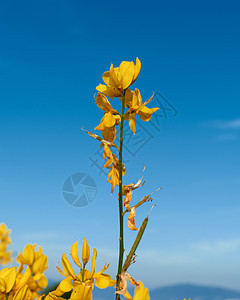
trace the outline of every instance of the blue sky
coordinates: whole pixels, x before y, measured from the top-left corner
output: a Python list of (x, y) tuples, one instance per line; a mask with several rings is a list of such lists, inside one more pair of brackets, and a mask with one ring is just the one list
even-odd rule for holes
[[(121, 1), (121, 8), (111, 1), (100, 2), (56, 1), (7, 1), (1, 3), (0, 16), (0, 104), (0, 199), (1, 203), (0, 222), (4, 222), (12, 229), (13, 251), (19, 251), (28, 243), (41, 244), (49, 258), (50, 269), (46, 272), (49, 278), (59, 278), (55, 266), (63, 252), (69, 253), (72, 243), (86, 236), (90, 246), (98, 249), (98, 264), (100, 269), (104, 259), (111, 262), (110, 272), (113, 276), (116, 270), (118, 217), (116, 194), (110, 196), (110, 186), (95, 166), (91, 166), (90, 157), (95, 158), (99, 144), (81, 131), (81, 127), (91, 130), (101, 121), (102, 113), (94, 103), (95, 88), (101, 81), (102, 73), (109, 69), (111, 61), (117, 66), (123, 60), (135, 60), (138, 56), (142, 63), (142, 69), (135, 86), (140, 89), (143, 99), (148, 99), (156, 90), (170, 102), (178, 112), (175, 117), (170, 111), (166, 118), (160, 118), (159, 131), (150, 124), (141, 123), (146, 129), (151, 138), (134, 156), (124, 148), (127, 165), (126, 183), (137, 181), (141, 176), (144, 162), (146, 168), (145, 175), (146, 185), (134, 195), (136, 200), (160, 187), (164, 188), (153, 196), (157, 206), (153, 209), (144, 239), (139, 248), (137, 262), (131, 271), (137, 280), (141, 280), (150, 288), (174, 283), (185, 282), (222, 286), (239, 289), (240, 265), (239, 261), (240, 245), (239, 225), (240, 135), (239, 69), (240, 65), (239, 15), (240, 1), (149, 1), (145, 3), (138, 1)], [(62, 196), (62, 185), (68, 176), (79, 171), (88, 174), (96, 181), (97, 194), (93, 202), (85, 208), (76, 208), (66, 203)], [(137, 211), (136, 223), (138, 227), (152, 205), (147, 204)], [(126, 250), (136, 234), (126, 228)]]

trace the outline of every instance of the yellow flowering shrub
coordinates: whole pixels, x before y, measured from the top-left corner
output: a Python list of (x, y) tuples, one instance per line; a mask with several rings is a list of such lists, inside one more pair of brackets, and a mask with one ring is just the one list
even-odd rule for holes
[[(79, 270), (76, 274), (67, 256), (63, 254), (61, 259), (62, 267), (57, 266), (57, 270), (64, 277), (56, 289), (50, 292), (45, 297), (42, 293), (48, 283), (47, 279), (43, 273), (48, 268), (47, 257), (40, 246), (37, 249), (36, 244), (27, 244), (23, 251), (18, 253), (17, 259), (18, 267), (4, 268), (0, 271), (0, 300), (38, 300), (42, 299), (51, 300), (63, 300), (65, 293), (70, 293), (70, 300), (91, 300), (94, 286), (101, 289), (114, 286), (113, 297), (137, 300), (149, 300), (150, 298), (148, 290), (141, 281), (135, 281), (129, 273), (129, 268), (135, 261), (136, 257), (135, 253), (148, 223), (148, 214), (139, 228), (135, 224), (136, 211), (142, 204), (152, 201), (151, 194), (133, 203), (134, 191), (144, 185), (143, 176), (135, 183), (123, 184), (123, 177), (127, 171), (123, 161), (124, 125), (125, 120), (134, 135), (137, 131), (136, 124), (136, 117), (143, 121), (150, 121), (152, 116), (159, 108), (147, 108), (148, 103), (154, 98), (143, 101), (139, 90), (130, 88), (135, 82), (139, 75), (141, 68), (141, 61), (137, 58), (135, 63), (131, 61), (123, 61), (118, 67), (110, 66), (110, 70), (105, 72), (102, 76), (104, 84), (100, 84), (95, 88), (98, 92), (94, 102), (103, 112), (102, 120), (94, 129), (101, 132), (102, 137), (88, 131), (89, 135), (99, 141), (104, 151), (103, 160), (106, 160), (103, 168), (108, 169), (107, 181), (111, 184), (111, 193), (113, 193), (116, 186), (118, 186), (119, 220), (119, 258), (116, 279), (112, 279), (110, 275), (105, 273), (110, 265), (106, 263), (100, 271), (94, 270), (97, 257), (97, 251), (94, 247), (91, 252), (85, 236), (83, 240), (81, 262), (78, 253), (78, 240), (73, 244), (70, 251), (72, 260)], [(10, 233), (5, 224), (0, 224), (0, 264), (6, 264), (11, 261), (11, 252), (6, 249), (11, 242), (9, 235)], [(138, 232), (125, 260), (124, 259), (124, 237), (123, 230), (124, 218), (128, 214), (127, 222), (130, 232), (134, 231)], [(118, 97), (121, 107), (121, 111), (115, 110), (110, 102)], [(128, 281), (136, 287), (132, 297), (128, 291)], [(86, 268), (92, 253), (91, 268)], [(115, 143), (119, 131), (119, 146)], [(113, 153), (112, 148), (117, 149), (117, 154)]]

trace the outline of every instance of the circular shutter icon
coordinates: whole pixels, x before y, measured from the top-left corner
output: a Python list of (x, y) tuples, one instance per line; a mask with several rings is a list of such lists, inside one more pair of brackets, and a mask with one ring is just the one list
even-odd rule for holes
[(77, 207), (83, 207), (89, 205), (94, 199), (96, 195), (97, 191), (97, 187), (95, 182), (91, 176), (84, 173), (75, 173), (71, 175), (65, 180), (65, 181), (62, 188), (62, 193), (64, 198), (66, 202), (72, 206)]

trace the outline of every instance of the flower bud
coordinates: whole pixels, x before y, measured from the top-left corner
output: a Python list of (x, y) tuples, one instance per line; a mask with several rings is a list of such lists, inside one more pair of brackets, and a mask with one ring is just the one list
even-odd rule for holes
[(85, 237), (84, 236), (84, 240), (82, 250), (82, 260), (84, 265), (86, 265), (89, 259), (90, 253), (90, 249), (87, 243), (87, 241)]

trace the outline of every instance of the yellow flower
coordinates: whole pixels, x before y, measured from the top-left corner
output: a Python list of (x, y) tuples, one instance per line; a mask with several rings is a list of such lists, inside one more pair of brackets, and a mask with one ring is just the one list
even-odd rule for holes
[[(149, 293), (148, 289), (143, 287), (145, 286), (143, 284), (141, 281), (136, 282), (132, 276), (126, 271), (120, 274), (120, 281), (119, 288), (115, 293), (117, 294), (124, 295), (125, 298), (129, 300), (150, 300)], [(127, 290), (127, 279), (129, 280), (132, 285), (136, 286), (133, 299)]]
[(17, 280), (22, 280), (23, 275), (22, 272), (25, 264), (30, 271), (30, 277), (27, 282), (28, 288), (27, 294), (27, 298), (32, 299), (41, 299), (38, 293), (47, 287), (48, 281), (43, 272), (48, 268), (47, 261), (47, 256), (43, 254), (41, 246), (38, 247), (38, 250), (36, 250), (36, 244), (32, 245), (28, 244), (24, 249), (22, 253), (19, 252), (17, 259), (20, 265), (17, 271)]
[[(110, 170), (109, 173), (107, 177), (108, 182), (112, 184), (111, 191), (112, 194), (114, 190), (116, 184), (119, 185), (119, 161), (114, 153), (112, 155), (112, 163), (111, 167), (107, 167), (111, 169)], [(122, 164), (122, 175), (125, 175), (126, 171), (124, 164)]]
[(114, 110), (107, 98), (104, 94), (98, 93), (96, 98), (95, 101), (95, 102), (99, 108), (105, 112), (111, 112), (113, 114), (118, 114), (120, 113), (116, 110)]
[(0, 223), (0, 265), (5, 265), (12, 261), (11, 255), (12, 257), (12, 251), (8, 251), (7, 249), (9, 244), (11, 244), (11, 240), (9, 236), (11, 232), (3, 222), (1, 225)]
[(28, 291), (28, 287), (29, 286), (25, 285), (18, 290), (17, 291), (14, 295), (12, 299), (13, 300), (30, 299), (27, 297)]
[(17, 262), (21, 264), (32, 265), (34, 260), (34, 249), (36, 245), (34, 245), (28, 244), (24, 249), (22, 254), (19, 252), (17, 259)]
[(33, 274), (42, 273), (48, 268), (47, 261), (47, 256), (43, 254), (41, 246), (39, 246), (37, 251), (35, 250), (36, 246), (36, 244), (30, 245), (32, 244), (28, 244), (24, 249), (22, 253), (19, 252), (17, 259), (17, 262), (21, 264), (21, 265), (25, 265), (23, 264), (30, 266), (31, 269)]
[(87, 243), (86, 238), (84, 238), (82, 256), (83, 266), (80, 262), (77, 249), (78, 241), (73, 244), (71, 248), (71, 254), (72, 258), (76, 265), (80, 268), (80, 272), (76, 275), (65, 253), (62, 256), (62, 263), (63, 271), (57, 266), (59, 273), (65, 277), (61, 282), (55, 291), (51, 292), (51, 297), (56, 296), (62, 296), (66, 292), (68, 292), (72, 290), (71, 299), (75, 299), (92, 300), (92, 290), (95, 284), (98, 288), (103, 289), (115, 285), (116, 281), (111, 279), (110, 275), (103, 273), (108, 268), (109, 264), (105, 264), (102, 270), (96, 273), (95, 270), (95, 265), (97, 254), (97, 250), (93, 247), (93, 253), (91, 271), (86, 270), (84, 265), (88, 262), (90, 252), (89, 247)]
[(154, 108), (147, 108), (146, 105), (152, 100), (153, 96), (144, 103), (142, 103), (142, 98), (138, 89), (134, 89), (136, 90), (132, 93), (132, 98), (128, 103), (127, 105), (129, 108), (124, 117), (125, 119), (129, 121), (129, 127), (135, 135), (136, 131), (136, 125), (135, 120), (137, 113), (141, 119), (141, 120), (145, 121), (149, 121), (151, 118), (153, 113), (155, 112), (159, 109), (158, 107)]
[(138, 287), (137, 285), (134, 292), (134, 296), (133, 299), (127, 290), (125, 294), (124, 293), (124, 297), (128, 300), (150, 300), (149, 291), (148, 289), (144, 287), (143, 283), (140, 281), (138, 281)]
[(17, 271), (16, 272), (16, 267), (11, 267), (13, 268), (5, 268), (1, 270), (0, 271), (0, 294), (2, 297), (2, 295), (10, 293), (16, 281)]
[(141, 63), (139, 59), (137, 57), (136, 61), (136, 65), (134, 65), (134, 62), (124, 61), (121, 63), (119, 67), (114, 68), (113, 64), (111, 64), (110, 71), (105, 72), (102, 77), (103, 80), (106, 85), (104, 85), (100, 84), (96, 89), (103, 94), (113, 99), (115, 98), (113, 97), (119, 97), (123, 95), (123, 91), (127, 89), (128, 87), (134, 83), (138, 76), (140, 72), (141, 67)]
[(138, 281), (139, 285), (135, 289), (133, 300), (150, 300), (149, 292), (148, 289), (144, 287), (143, 283), (140, 281)]
[(85, 236), (84, 239), (82, 250), (82, 259), (84, 266), (86, 265), (89, 259), (90, 253), (90, 249), (87, 243), (86, 238)]
[(119, 115), (113, 115), (110, 111), (105, 113), (103, 119), (102, 117), (101, 123), (94, 129), (96, 130), (100, 130), (102, 131), (102, 135), (105, 140), (112, 142), (115, 140), (116, 136), (116, 130), (115, 125), (118, 125), (121, 119)]
[(5, 295), (9, 295), (9, 299), (19, 300), (20, 299), (26, 299), (24, 298), (20, 298), (20, 295), (26, 295), (28, 288), (27, 283), (31, 276), (31, 272), (29, 267), (28, 266), (24, 274), (22, 274), (21, 278), (19, 278), (17, 272), (16, 267), (11, 267), (13, 268), (5, 268), (0, 271), (0, 299)]
[(103, 159), (102, 157), (103, 161), (106, 157), (107, 158), (106, 162), (103, 167), (103, 168), (107, 167), (108, 168), (113, 162), (113, 155), (111, 151), (109, 146), (106, 144), (104, 144), (104, 150)]
[(135, 220), (136, 212), (134, 207), (133, 207), (131, 208), (130, 209), (130, 213), (128, 219), (128, 225), (129, 229), (133, 230), (134, 231), (140, 229), (136, 227), (135, 224)]
[(9, 236), (11, 232), (3, 222), (1, 225), (0, 223), (0, 239), (1, 241), (6, 243), (7, 244), (11, 244), (11, 240)]

